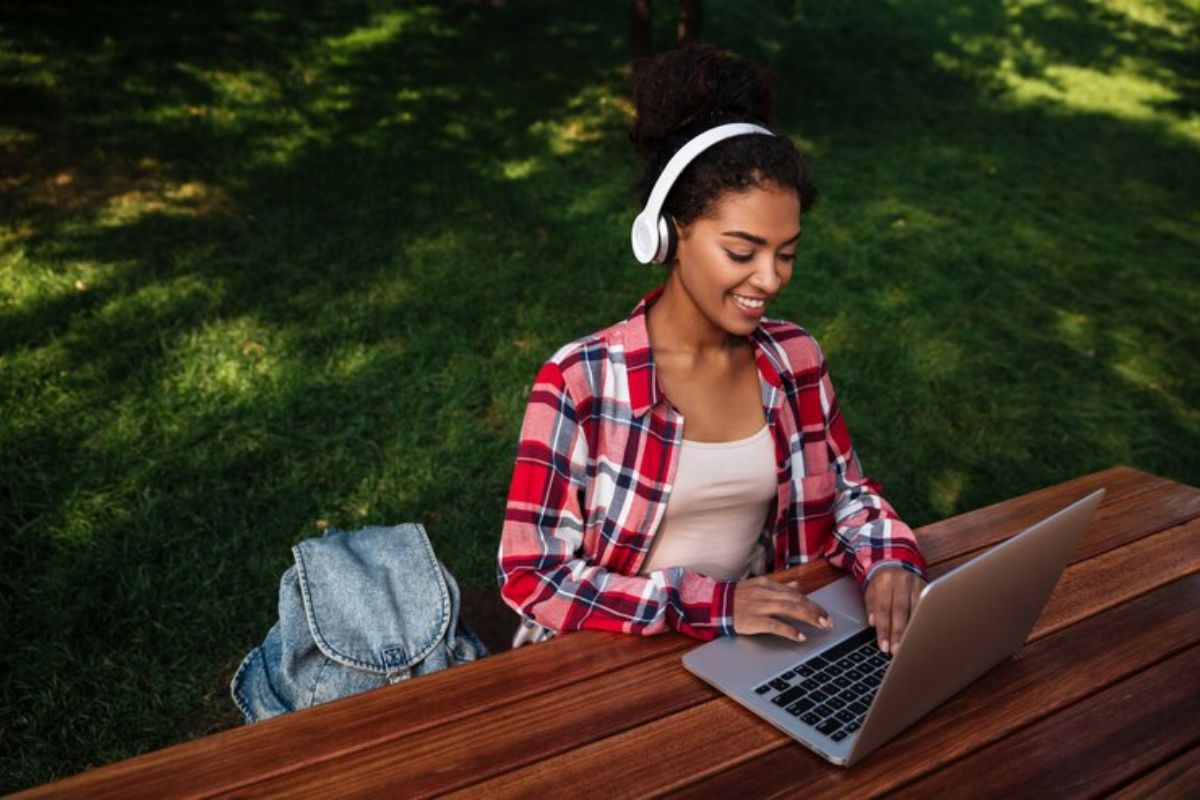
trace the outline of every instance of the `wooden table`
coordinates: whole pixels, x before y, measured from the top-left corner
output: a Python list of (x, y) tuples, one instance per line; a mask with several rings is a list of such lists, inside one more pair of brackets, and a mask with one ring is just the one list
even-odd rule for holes
[[(1100, 485), (1109, 492), (1024, 648), (863, 762), (849, 769), (832, 766), (685, 672), (679, 658), (697, 643), (678, 634), (643, 639), (585, 631), (384, 689), (144, 755), (34, 789), (32, 795), (337, 795), (403, 796), (454, 793), (478, 797), (588, 795), (607, 797), (675, 794), (707, 797), (777, 795), (856, 797), (890, 792), (913, 797), (940, 796), (1200, 796), (1200, 523), (1200, 490), (1126, 467), (1116, 467), (928, 526), (917, 532), (934, 577)], [(817, 562), (790, 571), (809, 592), (838, 576), (827, 564)]]

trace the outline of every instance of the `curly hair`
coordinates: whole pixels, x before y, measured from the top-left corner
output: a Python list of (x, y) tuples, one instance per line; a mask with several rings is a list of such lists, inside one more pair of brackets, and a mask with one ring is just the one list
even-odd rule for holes
[[(684, 144), (705, 130), (729, 122), (750, 122), (771, 127), (773, 76), (754, 62), (722, 51), (711, 44), (692, 44), (637, 63), (632, 79), (636, 116), (629, 137), (642, 163), (641, 174), (632, 188), (636, 201), (644, 207), (656, 180), (670, 159)], [(797, 192), (803, 212), (811, 208), (817, 197), (805, 158), (787, 137), (739, 136), (713, 145), (688, 165), (667, 195), (663, 211), (684, 226), (705, 215), (722, 195), (771, 184)]]

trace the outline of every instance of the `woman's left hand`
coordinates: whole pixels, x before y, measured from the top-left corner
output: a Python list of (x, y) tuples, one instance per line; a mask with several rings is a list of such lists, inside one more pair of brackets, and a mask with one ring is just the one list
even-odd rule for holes
[(898, 649), (912, 610), (916, 605), (920, 592), (927, 582), (913, 573), (901, 567), (883, 567), (872, 576), (865, 594), (864, 602), (868, 615), (868, 623), (876, 628), (878, 644), (883, 652), (895, 653)]

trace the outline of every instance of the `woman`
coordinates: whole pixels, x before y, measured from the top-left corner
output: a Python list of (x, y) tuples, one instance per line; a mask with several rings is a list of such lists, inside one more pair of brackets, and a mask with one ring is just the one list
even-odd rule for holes
[(793, 584), (778, 583), (762, 575), (822, 556), (851, 572), (859, 585), (881, 649), (894, 652), (924, 582), (924, 563), (913, 535), (880, 494), (878, 484), (862, 475), (818, 344), (803, 327), (765, 317), (766, 309), (790, 281), (803, 217), (816, 199), (804, 160), (789, 141), (768, 131), (772, 100), (767, 76), (759, 67), (703, 44), (664, 54), (640, 69), (635, 78), (636, 120), (630, 137), (645, 166), (636, 190), (646, 208), (634, 224), (633, 244), (639, 260), (666, 263), (666, 283), (643, 298), (627, 319), (561, 347), (539, 370), (525, 414), (500, 545), (499, 576), (503, 599), (523, 617), (513, 645), (584, 627), (649, 635), (672, 628), (704, 640), (720, 635), (769, 633), (804, 640), (796, 621), (831, 628), (828, 615)]

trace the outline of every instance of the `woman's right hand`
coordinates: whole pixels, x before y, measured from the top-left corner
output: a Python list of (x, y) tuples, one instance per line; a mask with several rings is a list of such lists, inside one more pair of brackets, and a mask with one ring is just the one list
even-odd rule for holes
[(798, 582), (780, 583), (766, 576), (743, 579), (735, 586), (734, 603), (734, 631), (739, 634), (770, 633), (794, 640), (805, 641), (805, 635), (787, 620), (800, 620), (825, 629), (832, 628), (832, 622), (825, 610), (805, 596), (798, 588)]

